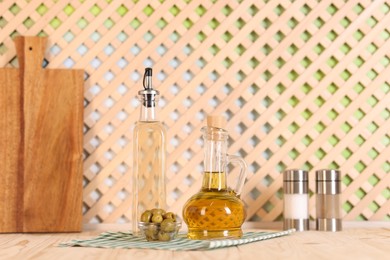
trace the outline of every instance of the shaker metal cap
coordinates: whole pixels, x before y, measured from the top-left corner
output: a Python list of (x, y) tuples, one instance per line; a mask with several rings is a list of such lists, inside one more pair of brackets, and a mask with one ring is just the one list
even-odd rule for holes
[(316, 170), (316, 181), (340, 181), (341, 175), (339, 170), (327, 169)]
[(285, 170), (283, 174), (283, 180), (286, 181), (302, 181), (307, 182), (308, 180), (308, 172), (304, 170), (298, 169), (287, 169), (289, 170)]
[(341, 184), (340, 175), (341, 177), (340, 171), (336, 170), (333, 170), (323, 169), (321, 170), (317, 170), (316, 173), (316, 188), (317, 194), (337, 194), (341, 193)]

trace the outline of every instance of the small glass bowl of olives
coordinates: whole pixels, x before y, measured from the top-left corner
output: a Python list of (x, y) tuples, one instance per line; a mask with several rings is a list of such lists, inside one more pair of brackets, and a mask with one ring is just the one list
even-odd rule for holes
[(171, 241), (176, 237), (178, 232), (181, 227), (181, 222), (174, 213), (170, 212), (166, 212), (165, 210), (161, 209), (153, 209), (151, 210), (147, 210), (141, 214), (141, 222), (138, 223), (138, 226), (141, 232), (145, 237), (147, 241)]

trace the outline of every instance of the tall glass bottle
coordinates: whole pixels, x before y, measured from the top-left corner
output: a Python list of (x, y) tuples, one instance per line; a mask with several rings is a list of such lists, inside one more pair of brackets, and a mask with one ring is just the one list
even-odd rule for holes
[(140, 216), (145, 209), (159, 208), (166, 209), (166, 188), (165, 184), (166, 166), (166, 131), (164, 125), (158, 120), (157, 105), (159, 92), (152, 87), (152, 69), (146, 67), (143, 82), (144, 89), (138, 92), (138, 97), (141, 103), (140, 116), (139, 121), (135, 123), (133, 138), (134, 147), (133, 152), (133, 182), (132, 193), (133, 197), (132, 222), (132, 229), (134, 234), (139, 235), (138, 223), (140, 220)]

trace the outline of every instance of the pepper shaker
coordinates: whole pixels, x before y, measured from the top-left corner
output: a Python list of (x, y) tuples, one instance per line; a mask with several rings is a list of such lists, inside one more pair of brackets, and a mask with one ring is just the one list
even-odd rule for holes
[(316, 193), (317, 191), (316, 200), (316, 229), (322, 231), (341, 231), (342, 229), (341, 204), (340, 205), (341, 197), (341, 184), (340, 171), (334, 170), (322, 169), (324, 170), (316, 170)]
[(308, 204), (309, 200), (308, 189), (308, 172), (303, 170), (297, 169), (292, 169), (284, 171), (283, 178), (284, 200), (284, 229), (294, 228), (298, 231), (302, 231), (309, 230), (309, 217)]

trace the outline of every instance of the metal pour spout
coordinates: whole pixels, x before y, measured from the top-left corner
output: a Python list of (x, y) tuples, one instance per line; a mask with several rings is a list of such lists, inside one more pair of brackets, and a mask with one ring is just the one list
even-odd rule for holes
[(159, 93), (160, 92), (154, 89), (153, 90), (152, 81), (152, 68), (145, 68), (145, 71), (143, 81), (143, 85), (144, 89), (139, 91), (138, 93), (143, 104), (143, 106), (148, 107), (156, 107), (156, 103)]
[(152, 68), (147, 68), (146, 67), (144, 76), (143, 81), (143, 85), (145, 90), (151, 90), (153, 89), (152, 84)]

